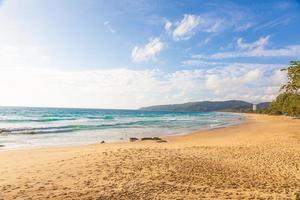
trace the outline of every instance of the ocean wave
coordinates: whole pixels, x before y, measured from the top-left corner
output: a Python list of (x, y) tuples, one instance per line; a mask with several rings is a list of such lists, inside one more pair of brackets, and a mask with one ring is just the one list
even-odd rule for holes
[[(60, 133), (71, 132), (87, 130), (94, 130), (109, 129), (132, 128), (153, 128), (166, 127), (164, 128), (175, 126), (177, 125), (179, 127), (180, 125), (180, 120), (174, 120), (176, 119), (168, 120), (164, 120), (158, 119), (160, 120), (143, 120), (137, 121), (123, 122), (103, 124), (77, 124), (73, 125), (51, 126), (28, 127), (11, 128), (1, 129), (0, 130), (0, 134), (35, 134), (56, 133)], [(181, 122), (183, 125), (187, 122)]]
[(59, 117), (57, 118), (49, 118), (31, 119), (0, 119), (0, 123), (17, 123), (34, 122), (52, 122), (65, 121), (82, 120), (112, 120), (115, 118), (112, 116), (88, 116), (86, 117), (80, 117), (74, 118), (76, 117), (70, 118)]
[(47, 119), (1, 119), (0, 122), (5, 123), (15, 123), (30, 122), (48, 122), (63, 121), (67, 121), (76, 120), (76, 118), (49, 118)]
[(5, 111), (0, 112), (0, 135), (27, 134), (44, 134), (61, 133), (81, 131), (112, 129), (128, 129), (133, 128), (137, 129), (142, 128), (142, 132), (150, 130), (154, 128), (172, 130), (197, 128), (206, 127), (212, 127), (219, 126), (222, 122), (229, 123), (231, 118), (235, 119), (237, 117), (231, 114), (223, 113), (182, 113), (160, 112), (127, 111), (111, 110), (92, 110), (70, 109), (31, 109), (21, 108), (18, 110), (14, 110), (8, 109)]

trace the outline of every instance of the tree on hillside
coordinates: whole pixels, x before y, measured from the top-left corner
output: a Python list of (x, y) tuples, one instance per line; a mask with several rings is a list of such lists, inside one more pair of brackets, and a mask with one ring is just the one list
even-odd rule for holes
[(284, 85), (280, 88), (283, 90), (287, 93), (299, 94), (300, 88), (300, 61), (291, 61), (289, 67), (285, 69), (282, 69), (282, 71), (287, 71), (288, 80), (287, 84)]
[(287, 71), (287, 75), (288, 79), (287, 83), (281, 87), (281, 91), (283, 91), (284, 92), (277, 96), (276, 100), (273, 101), (271, 105), (270, 113), (273, 114), (287, 114), (291, 116), (299, 116), (300, 114), (300, 93), (299, 95), (300, 89), (300, 61), (291, 61), (289, 67), (285, 69), (282, 69), (282, 71)]

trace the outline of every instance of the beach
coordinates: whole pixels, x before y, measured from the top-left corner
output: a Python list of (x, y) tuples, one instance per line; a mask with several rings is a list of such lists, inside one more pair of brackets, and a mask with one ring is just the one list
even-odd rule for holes
[(274, 116), (251, 114), (245, 114), (246, 119), (244, 123), (228, 127), (163, 138), (168, 142), (145, 141), (83, 145), (68, 147), (53, 147), (18, 150), (0, 150), (0, 199), (131, 199), (295, 199), (295, 192), (300, 191), (300, 120), (282, 116)]

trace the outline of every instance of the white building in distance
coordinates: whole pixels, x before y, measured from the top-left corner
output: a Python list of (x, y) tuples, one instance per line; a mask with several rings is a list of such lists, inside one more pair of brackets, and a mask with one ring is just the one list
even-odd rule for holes
[(253, 111), (256, 111), (257, 109), (257, 105), (255, 104), (253, 104)]

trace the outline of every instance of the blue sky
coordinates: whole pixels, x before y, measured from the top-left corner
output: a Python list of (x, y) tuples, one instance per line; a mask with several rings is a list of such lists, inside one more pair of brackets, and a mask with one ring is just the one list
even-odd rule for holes
[(26, 0), (22, 1), (2, 0), (0, 4), (0, 64), (0, 89), (7, 95), (0, 100), (1, 105), (83, 107), (118, 108), (135, 108), (152, 104), (179, 103), (190, 101), (239, 99), (252, 102), (271, 101), (278, 93), (278, 88), (285, 80), (285, 74), (278, 70), (287, 65), (290, 60), (300, 59), (300, 1), (229, 1), (171, 0), (136, 1), (124, 0), (117, 1), (75, 0)]

